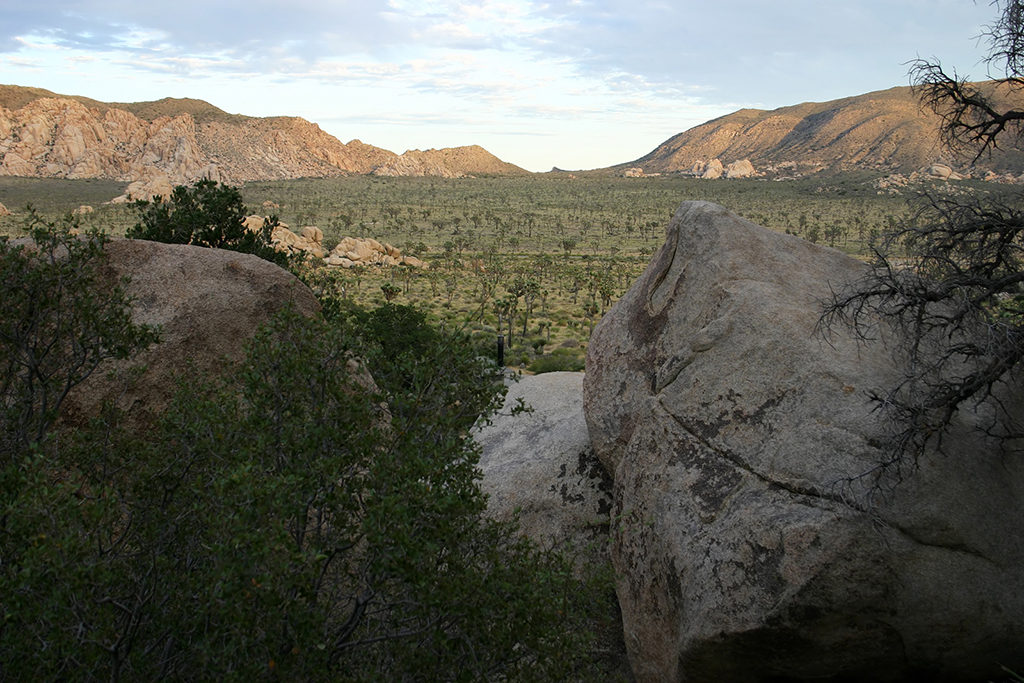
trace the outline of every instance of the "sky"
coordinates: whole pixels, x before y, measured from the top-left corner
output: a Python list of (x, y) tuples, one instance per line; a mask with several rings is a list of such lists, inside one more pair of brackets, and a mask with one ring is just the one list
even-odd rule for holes
[(810, 101), (820, 102), (908, 84), (908, 60), (932, 57), (974, 79), (985, 78), (983, 30), (998, 14), (988, 0), (217, 0), (137, 1), (101, 0), (0, 0), (0, 83), (33, 87), (110, 102), (152, 101), (168, 97), (202, 99), (234, 115), (304, 117), (344, 142), (356, 139), (394, 152), (478, 144), (502, 159), (532, 171), (593, 169), (638, 159), (678, 132), (742, 108), (770, 109)]

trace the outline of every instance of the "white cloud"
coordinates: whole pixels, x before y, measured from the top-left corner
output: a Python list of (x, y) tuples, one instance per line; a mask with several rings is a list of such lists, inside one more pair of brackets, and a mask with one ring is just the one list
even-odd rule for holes
[(391, 148), (478, 143), (532, 169), (614, 164), (636, 158), (687, 127), (745, 106), (772, 107), (850, 95), (906, 83), (906, 60), (939, 54), (944, 61), (981, 76), (973, 37), (994, 12), (987, 3), (962, 0), (860, 0), (856, 3), (809, 0), (507, 0), (185, 0), (172, 3), (125, 3), (113, 0), (37, 0), (0, 5), (0, 80), (111, 101), (197, 96), (229, 111), (257, 116), (295, 114), (318, 122), (336, 134)]

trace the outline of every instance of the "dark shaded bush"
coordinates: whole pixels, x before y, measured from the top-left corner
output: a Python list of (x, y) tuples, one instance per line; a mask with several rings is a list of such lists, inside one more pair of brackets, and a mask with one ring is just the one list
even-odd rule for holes
[(278, 221), (274, 216), (259, 231), (247, 230), (242, 221), (250, 214), (238, 189), (209, 180), (200, 180), (190, 186), (176, 186), (169, 198), (155, 198), (153, 202), (139, 201), (134, 204), (139, 214), (139, 221), (125, 232), (127, 237), (173, 244), (189, 244), (253, 254), (284, 267), (290, 266), (291, 258), (288, 254), (276, 250), (271, 243), (271, 234)]
[(551, 353), (540, 357), (535, 360), (528, 366), (528, 370), (535, 374), (563, 371), (576, 372), (584, 370), (585, 363), (583, 355), (578, 349), (558, 348)]
[[(489, 379), (498, 369), (476, 359), (464, 335), (432, 329), (416, 311), (391, 310), (354, 313), (331, 323), (285, 311), (261, 329), (248, 345), (245, 362), (216, 381), (186, 377), (154, 433), (128, 433), (120, 427), (117, 406), (108, 406), (88, 429), (9, 440), (0, 472), (0, 680), (150, 680), (437, 681), (589, 679), (585, 625), (603, 607), (561, 554), (541, 551), (510, 526), (482, 518), (486, 501), (477, 484), (478, 447), (468, 436), (468, 426), (500, 404), (504, 384)], [(64, 355), (93, 338), (85, 312), (102, 296), (68, 299), (71, 343), (59, 345)], [(142, 345), (146, 331), (115, 326), (112, 339), (98, 344), (123, 356)], [(5, 420), (21, 420), (22, 394), (5, 395)], [(380, 391), (357, 368), (362, 357), (383, 371)], [(125, 317), (127, 301), (113, 298), (108, 306), (117, 321)], [(20, 285), (2, 278), (4, 301)], [(43, 320), (54, 301), (47, 299), (37, 309)], [(34, 259), (26, 250), (15, 250), (10, 259)], [(15, 357), (4, 338), (1, 359)], [(386, 346), (401, 336), (400, 352)]]

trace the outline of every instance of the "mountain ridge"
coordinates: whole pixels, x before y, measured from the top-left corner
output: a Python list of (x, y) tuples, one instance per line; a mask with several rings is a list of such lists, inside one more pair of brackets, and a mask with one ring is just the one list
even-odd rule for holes
[[(939, 162), (964, 171), (972, 170), (1003, 172), (1024, 170), (1024, 151), (1019, 147), (1007, 147), (975, 162), (955, 157), (940, 146), (938, 134), (940, 119), (935, 113), (921, 107), (912, 87), (903, 86), (824, 102), (807, 102), (771, 110), (743, 109), (709, 121), (672, 136), (649, 153), (633, 161), (608, 167), (615, 172), (637, 167), (645, 173), (686, 173), (713, 159), (729, 162), (747, 159), (759, 170), (778, 173), (856, 170), (909, 173)], [(983, 86), (1002, 103), (1019, 107), (1024, 105), (1024, 96)]]
[(525, 175), (530, 172), (503, 161), (478, 146), (425, 151), (413, 150), (402, 155), (355, 140), (344, 143), (303, 118), (286, 116), (262, 118), (230, 114), (202, 100), (167, 98), (150, 102), (106, 103), (79, 96), (66, 96), (39, 88), (0, 84), (0, 175), (63, 178), (101, 178), (133, 182), (132, 197), (146, 197), (145, 185), (184, 184), (203, 177), (236, 184), (250, 181), (361, 174), (455, 177), (478, 175)]
[[(235, 184), (253, 181), (358, 174), (386, 176), (428, 176), (449, 178), (478, 175), (521, 176), (531, 173), (496, 157), (477, 145), (442, 149), (408, 150), (401, 155), (354, 139), (345, 144), (313, 123), (296, 116), (256, 117), (229, 113), (203, 100), (180, 97), (133, 103), (104, 103), (87, 97), (62, 95), (40, 88), (0, 84), (0, 175), (69, 178), (102, 178), (132, 183), (131, 196), (141, 198), (172, 185), (207, 178)], [(709, 166), (750, 161), (746, 169), (756, 175), (788, 176), (827, 171), (866, 170), (883, 173), (913, 173), (940, 162), (965, 174), (1024, 172), (1024, 148), (1006, 147), (973, 163), (952, 156), (938, 144), (939, 116), (921, 107), (912, 87), (903, 86), (822, 102), (806, 102), (770, 110), (744, 108), (675, 134), (640, 159), (592, 171), (627, 175), (678, 174), (702, 175)], [(982, 86), (1002, 104), (1024, 108), (1024, 95), (995, 90), (991, 84)]]

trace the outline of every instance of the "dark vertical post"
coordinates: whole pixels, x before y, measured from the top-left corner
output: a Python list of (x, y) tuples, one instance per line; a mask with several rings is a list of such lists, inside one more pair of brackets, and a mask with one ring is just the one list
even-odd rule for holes
[(498, 335), (497, 340), (497, 353), (498, 363), (499, 367), (504, 367), (504, 335)]

